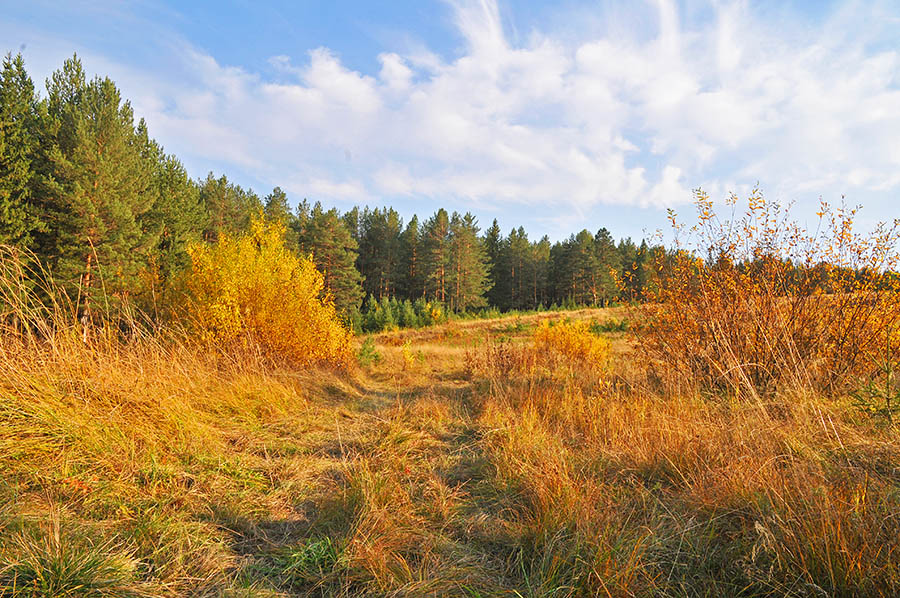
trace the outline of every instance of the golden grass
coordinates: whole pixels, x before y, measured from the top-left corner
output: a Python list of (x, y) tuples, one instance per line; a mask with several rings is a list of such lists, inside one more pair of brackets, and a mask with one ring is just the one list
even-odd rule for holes
[[(752, 404), (716, 396), (656, 395), (626, 333), (610, 333), (612, 363), (599, 367), (532, 350), (533, 334), (544, 314), (378, 335), (375, 344), (382, 360), (350, 372), (287, 369), (255, 357), (229, 358), (159, 334), (126, 339), (64, 332), (29, 340), (4, 335), (0, 344), (0, 551), (0, 596), (165, 596), (843, 596), (891, 596), (900, 593), (900, 444), (896, 429), (867, 418), (844, 400), (804, 394), (780, 395)], [(572, 319), (605, 321), (621, 312), (582, 311)], [(35, 570), (58, 584), (50, 589), (35, 585)]]

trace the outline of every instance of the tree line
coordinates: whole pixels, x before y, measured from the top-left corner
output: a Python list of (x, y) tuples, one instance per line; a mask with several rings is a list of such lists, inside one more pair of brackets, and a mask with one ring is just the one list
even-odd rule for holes
[(57, 281), (75, 292), (87, 312), (99, 302), (151, 301), (189, 265), (187, 249), (193, 243), (214, 243), (222, 234), (242, 234), (259, 215), (285, 224), (287, 248), (311, 256), (325, 276), (326, 291), (344, 313), (358, 312), (365, 303), (376, 305), (389, 301), (439, 304), (447, 311), (462, 312), (489, 307), (505, 310), (570, 305), (605, 305), (619, 300), (641, 301), (654, 254), (664, 250), (626, 239), (616, 242), (607, 229), (580, 232), (553, 244), (546, 236), (532, 241), (521, 226), (504, 234), (495, 219), (483, 232), (475, 216), (440, 209), (422, 221), (415, 215), (406, 223), (392, 207), (356, 208), (344, 212), (302, 199), (294, 210), (285, 192), (277, 187), (263, 198), (219, 175), (192, 180), (182, 163), (151, 138), (144, 119), (136, 119), (131, 106), (110, 78), (88, 78), (77, 55), (68, 60), (46, 80), (46, 94), (39, 94), (26, 70), (22, 56), (7, 54), (0, 73), (0, 243), (36, 256)]

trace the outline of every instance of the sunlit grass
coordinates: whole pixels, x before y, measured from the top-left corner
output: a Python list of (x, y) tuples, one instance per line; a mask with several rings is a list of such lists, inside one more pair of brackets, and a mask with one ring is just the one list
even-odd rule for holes
[[(115, 334), (67, 326), (65, 316), (35, 333), (22, 333), (25, 311), (0, 341), (0, 596), (543, 596), (890, 596), (900, 594), (900, 445), (896, 427), (857, 408), (851, 397), (791, 387), (750, 402), (730, 392), (672, 392), (641, 359), (624, 310), (586, 310), (466, 322), (376, 335), (360, 355), (378, 355), (348, 370), (288, 367), (255, 352), (224, 353), (172, 331), (119, 327)], [(602, 347), (602, 359), (581, 359), (569, 352), (583, 348)]]

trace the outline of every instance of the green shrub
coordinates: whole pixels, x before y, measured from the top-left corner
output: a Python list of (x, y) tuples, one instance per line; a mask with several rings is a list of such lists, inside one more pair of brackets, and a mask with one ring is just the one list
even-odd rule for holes
[(372, 337), (367, 337), (362, 344), (357, 354), (358, 363), (362, 366), (367, 366), (381, 361), (382, 357), (380, 353), (376, 350)]

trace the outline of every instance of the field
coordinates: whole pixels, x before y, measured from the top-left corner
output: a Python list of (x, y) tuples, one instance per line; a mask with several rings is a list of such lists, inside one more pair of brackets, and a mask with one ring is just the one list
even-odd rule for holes
[[(0, 344), (0, 595), (6, 596), (888, 596), (900, 594), (900, 439), (895, 428), (868, 416), (843, 399), (797, 394), (756, 401), (655, 391), (616, 310), (583, 311), (468, 322), (377, 335), (351, 371), (277, 368), (251, 356), (229, 360), (154, 339), (86, 345), (75, 337), (44, 345)], [(534, 344), (541, 319), (593, 322), (593, 331), (610, 340), (611, 358), (601, 363), (564, 356)]]

